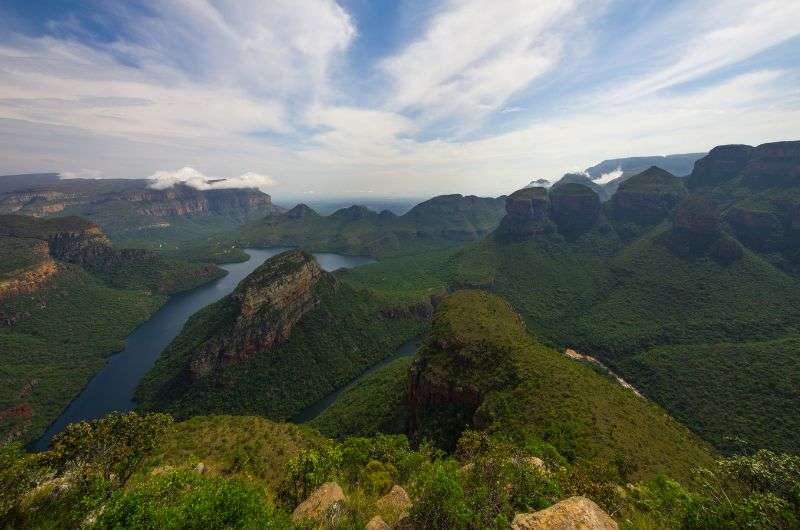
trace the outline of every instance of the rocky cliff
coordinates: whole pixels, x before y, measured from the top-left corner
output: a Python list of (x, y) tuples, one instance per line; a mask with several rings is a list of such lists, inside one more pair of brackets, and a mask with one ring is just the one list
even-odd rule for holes
[(90, 213), (101, 218), (108, 213), (130, 217), (161, 218), (210, 215), (217, 214), (244, 219), (276, 213), (281, 210), (272, 204), (270, 196), (256, 189), (233, 189), (199, 190), (183, 185), (178, 185), (168, 189), (158, 190), (149, 187), (150, 181), (139, 179), (115, 179), (103, 180), (73, 179), (67, 180), (30, 178), (28, 184), (19, 176), (7, 177), (14, 185), (2, 186), (5, 177), (0, 177), (0, 214), (22, 214), (42, 217), (66, 211), (83, 215)]
[(600, 198), (594, 191), (587, 187), (576, 183), (572, 183), (556, 187), (554, 186), (550, 194), (551, 202), (551, 217), (558, 227), (559, 231), (566, 236), (577, 235), (590, 229), (599, 219), (602, 210)]
[(542, 234), (554, 231), (555, 227), (550, 220), (550, 211), (551, 205), (548, 190), (542, 187), (530, 187), (516, 191), (507, 197), (505, 206), (506, 214), (496, 232), (499, 237), (515, 240), (523, 240), (538, 234)]
[(623, 182), (610, 202), (609, 211), (613, 219), (620, 221), (644, 225), (656, 224), (669, 216), (674, 210), (678, 203), (686, 197), (688, 193), (681, 179), (662, 169), (653, 166), (643, 172), (638, 174)]
[(316, 307), (319, 301), (314, 292), (318, 282), (336, 283), (335, 278), (322, 270), (311, 255), (299, 250), (292, 250), (271, 258), (249, 275), (228, 298), (228, 303), (233, 313), (228, 324), (199, 348), (191, 360), (190, 371), (193, 378), (198, 379), (210, 371), (236, 361), (246, 359), (257, 353), (266, 351), (287, 340), (294, 325), (307, 313)]

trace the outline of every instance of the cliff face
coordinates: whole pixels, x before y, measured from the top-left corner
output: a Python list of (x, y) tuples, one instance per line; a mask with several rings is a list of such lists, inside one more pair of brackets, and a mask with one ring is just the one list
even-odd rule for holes
[(679, 202), (687, 196), (687, 191), (681, 179), (657, 167), (653, 166), (645, 171), (632, 177), (621, 184), (617, 192), (611, 200), (610, 210), (615, 218), (622, 221), (646, 225), (655, 224), (666, 218), (675, 208)]
[(334, 277), (321, 269), (312, 256), (298, 250), (292, 250), (271, 258), (247, 277), (227, 299), (233, 312), (231, 324), (206, 342), (196, 353), (190, 363), (190, 374), (196, 379), (213, 370), (235, 361), (246, 359), (256, 353), (266, 351), (287, 340), (294, 325), (307, 313), (315, 308), (319, 301), (313, 290), (320, 281), (335, 283)]
[(707, 156), (697, 161), (691, 174), (688, 179), (687, 184), (689, 188), (698, 188), (716, 185), (731, 179), (738, 175), (748, 163), (752, 154), (753, 147), (745, 145), (727, 145), (713, 148)]
[(163, 190), (144, 189), (126, 191), (110, 199), (128, 202), (135, 204), (135, 209), (139, 214), (153, 217), (164, 217), (198, 215), (204, 215), (212, 213), (223, 213), (246, 214), (252, 211), (261, 211), (265, 213), (274, 213), (279, 210), (271, 203), (271, 197), (255, 189), (232, 189), (210, 190), (201, 191), (185, 186), (177, 186)]
[(540, 187), (524, 188), (513, 193), (506, 200), (506, 214), (495, 233), (499, 240), (521, 241), (538, 235), (551, 233), (557, 230), (563, 237), (572, 238), (590, 229), (597, 224), (601, 217), (602, 205), (598, 196), (593, 190), (576, 182), (555, 186), (549, 190)]
[(558, 226), (560, 232), (565, 235), (575, 234), (588, 230), (597, 222), (601, 212), (601, 202), (597, 194), (588, 187), (573, 183), (554, 187), (551, 193), (552, 212), (551, 217)]
[(14, 213), (42, 217), (68, 210), (79, 213), (96, 212), (103, 213), (107, 207), (121, 208), (129, 214), (147, 217), (166, 217), (219, 214), (242, 218), (275, 213), (281, 210), (273, 205), (269, 196), (256, 189), (233, 189), (199, 190), (183, 185), (162, 190), (150, 189), (148, 180), (130, 180), (122, 182), (118, 180), (101, 181), (80, 179), (47, 181), (33, 180), (28, 188), (22, 187), (23, 181), (12, 179), (18, 186), (0, 194), (0, 213), (7, 214)]
[(515, 240), (523, 240), (538, 234), (548, 233), (554, 231), (554, 226), (550, 221), (551, 206), (547, 188), (541, 187), (531, 187), (516, 191), (507, 197), (505, 207), (506, 213), (496, 233), (503, 238), (507, 238)]

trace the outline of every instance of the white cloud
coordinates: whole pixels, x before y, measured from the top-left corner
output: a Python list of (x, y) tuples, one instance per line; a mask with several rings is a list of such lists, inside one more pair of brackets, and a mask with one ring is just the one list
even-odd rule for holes
[(510, 97), (553, 68), (561, 59), (569, 40), (580, 40), (586, 13), (598, 16), (605, 2), (584, 0), (510, 0), (491, 2), (480, 0), (449, 0), (432, 20), (422, 38), (413, 42), (404, 50), (383, 63), (383, 69), (395, 82), (388, 106), (396, 111), (413, 110), (423, 111), (423, 120), (429, 121), (455, 116), (475, 122), (501, 107)]
[(185, 185), (200, 190), (228, 189), (239, 188), (254, 188), (263, 189), (275, 186), (277, 182), (268, 176), (251, 172), (246, 173), (234, 178), (224, 179), (214, 179), (190, 167), (185, 167), (175, 171), (158, 171), (148, 178), (152, 181), (149, 185), (150, 188), (161, 190), (171, 188), (178, 184)]
[(596, 183), (602, 185), (606, 184), (622, 176), (623, 172), (621, 168), (618, 168), (610, 172), (604, 173), (597, 178), (592, 180)]

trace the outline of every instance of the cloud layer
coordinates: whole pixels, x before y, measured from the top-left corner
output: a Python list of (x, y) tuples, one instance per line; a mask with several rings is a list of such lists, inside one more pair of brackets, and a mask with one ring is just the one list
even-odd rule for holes
[[(800, 4), (793, 0), (721, 0), (711, 3), (682, 0), (666, 3), (625, 0), (430, 0), (399, 0), (401, 17), (365, 18), (358, 2), (349, 2), (350, 12), (334, 0), (141, 0), (141, 4), (93, 3), (87, 12), (53, 13), (47, 25), (32, 32), (12, 23), (0, 40), (0, 173), (54, 170), (68, 176), (139, 177), (157, 174), (158, 186), (180, 181), (215, 187), (205, 175), (242, 175), (223, 182), (270, 188), (273, 196), (298, 196), (311, 188), (320, 196), (343, 196), (367, 189), (383, 195), (428, 195), (446, 192), (502, 194), (542, 177), (554, 179), (573, 167), (585, 167), (612, 157), (701, 151), (722, 143), (755, 143), (800, 137), (800, 16)], [(370, 34), (389, 34), (395, 36), (381, 49), (369, 49)], [(160, 169), (186, 166), (198, 169), (169, 172)], [(96, 26), (107, 28), (109, 34), (97, 35)]]
[(218, 179), (212, 178), (190, 167), (185, 167), (175, 171), (158, 171), (147, 178), (153, 181), (149, 184), (149, 188), (160, 190), (171, 188), (179, 184), (185, 185), (195, 189), (202, 190), (248, 188), (254, 188), (264, 190), (274, 186), (278, 183), (269, 176), (250, 172), (232, 178)]

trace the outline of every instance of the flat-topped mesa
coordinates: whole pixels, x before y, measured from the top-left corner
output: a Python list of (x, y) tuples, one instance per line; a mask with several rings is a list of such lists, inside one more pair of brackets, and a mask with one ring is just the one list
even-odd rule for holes
[(602, 202), (607, 201), (611, 196), (602, 185), (595, 182), (586, 173), (566, 173), (558, 181), (553, 184), (552, 188), (555, 189), (570, 184), (578, 184), (589, 188), (596, 193)]
[(278, 255), (268, 260), (242, 281), (236, 289), (227, 299), (231, 311), (230, 324), (205, 343), (195, 355), (190, 364), (190, 371), (193, 378), (198, 378), (212, 370), (267, 350), (287, 340), (294, 325), (306, 314), (315, 308), (319, 302), (314, 290), (319, 281), (337, 282), (332, 275), (323, 271), (311, 255), (299, 250), (292, 250)]
[(621, 183), (617, 192), (610, 201), (609, 213), (613, 219), (624, 222), (630, 222), (642, 225), (653, 225), (668, 217), (678, 204), (686, 197), (688, 193), (681, 179), (658, 167), (653, 166), (643, 172), (636, 175)]
[(306, 219), (319, 217), (319, 214), (309, 206), (301, 202), (283, 214), (286, 217), (292, 219)]
[(780, 186), (795, 186), (800, 184), (800, 141), (787, 141), (760, 145), (752, 150), (750, 159), (741, 172), (743, 179), (743, 183), (752, 188), (768, 188)]
[(745, 145), (726, 145), (713, 148), (708, 155), (697, 161), (691, 174), (687, 180), (687, 186), (691, 189), (714, 186), (735, 178), (746, 166), (752, 155), (753, 147)]
[(602, 207), (599, 196), (591, 189), (586, 186), (575, 183), (570, 183), (555, 187), (550, 191), (551, 209), (551, 218), (556, 224), (560, 233), (568, 238), (589, 230), (599, 219)]
[(214, 213), (223, 214), (235, 213), (243, 215), (255, 211), (266, 213), (276, 213), (279, 209), (272, 204), (270, 196), (256, 189), (240, 188), (205, 190), (199, 190), (183, 185), (178, 185), (171, 188), (159, 190), (148, 188), (128, 190), (114, 196), (112, 200), (119, 200), (136, 204), (136, 211), (143, 215), (161, 217), (210, 214)]
[(507, 197), (505, 205), (506, 214), (496, 232), (499, 237), (517, 240), (525, 239), (538, 234), (552, 232), (554, 227), (550, 220), (550, 200), (547, 189), (542, 187), (529, 187), (516, 191)]

